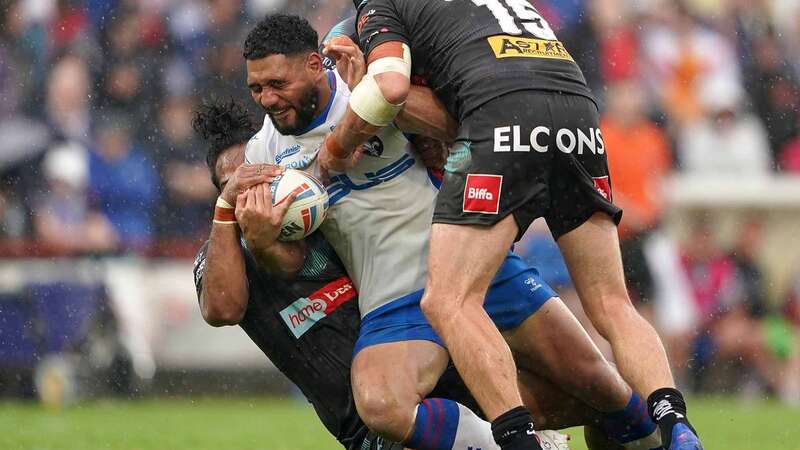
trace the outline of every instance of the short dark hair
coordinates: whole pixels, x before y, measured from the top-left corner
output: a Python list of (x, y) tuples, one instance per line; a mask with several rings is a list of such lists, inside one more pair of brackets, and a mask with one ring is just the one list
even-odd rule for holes
[(206, 162), (210, 171), (212, 181), (219, 190), (220, 184), (216, 174), (216, 165), (221, 153), (233, 146), (246, 143), (255, 134), (256, 130), (249, 112), (239, 103), (233, 99), (223, 100), (212, 98), (205, 100), (196, 108), (192, 122), (192, 127), (208, 145), (207, 151)]
[(270, 14), (260, 21), (256, 25), (248, 34), (244, 43), (243, 56), (248, 60), (260, 59), (275, 54), (282, 54), (288, 56), (292, 56), (311, 51), (316, 51), (318, 47), (318, 35), (305, 18), (296, 15), (278, 14)]

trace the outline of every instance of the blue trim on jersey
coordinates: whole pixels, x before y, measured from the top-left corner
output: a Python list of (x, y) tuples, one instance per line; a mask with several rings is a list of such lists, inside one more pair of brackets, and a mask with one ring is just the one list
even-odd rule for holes
[(432, 169), (428, 168), (427, 171), (430, 180), (432, 184), (437, 190), (441, 190), (441, 186), (443, 182), (443, 177), (440, 177), (442, 176), (436, 174)]
[(323, 124), (326, 120), (337, 92), (337, 85), (336, 78), (332, 70), (328, 70), (327, 73), (329, 86), (331, 89), (331, 93), (328, 101), (323, 111), (311, 121), (311, 123), (303, 130), (296, 134), (296, 136), (300, 136), (314, 129)]
[(329, 196), (329, 205), (332, 206), (339, 200), (354, 190), (365, 190), (391, 180), (395, 178), (412, 167), (416, 162), (412, 156), (406, 153), (399, 159), (375, 172), (368, 172), (363, 175), (370, 180), (362, 184), (356, 184), (347, 174), (341, 174), (331, 177), (331, 182), (327, 189)]
[[(509, 253), (489, 288), (484, 305), (485, 310), (500, 331), (506, 331), (517, 327), (538, 311), (547, 300), (558, 295), (541, 278), (537, 270), (528, 266), (516, 255)], [(430, 325), (421, 310), (420, 303), (423, 291), (418, 290), (373, 310), (362, 319), (360, 333), (354, 349), (354, 355), (365, 348), (384, 343), (412, 340), (427, 340), (444, 347), (444, 343)]]

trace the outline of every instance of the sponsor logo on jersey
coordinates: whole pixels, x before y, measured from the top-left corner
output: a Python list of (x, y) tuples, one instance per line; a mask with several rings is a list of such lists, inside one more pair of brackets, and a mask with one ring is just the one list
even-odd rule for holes
[[(301, 159), (287, 162), (281, 166), (287, 169), (294, 169), (301, 170), (305, 169), (309, 167), (312, 161), (312, 156), (308, 155), (304, 155)], [(292, 155), (285, 155), (284, 158), (285, 158)]]
[(315, 324), (329, 315), (343, 304), (356, 296), (356, 291), (349, 278), (343, 277), (328, 284), (306, 297), (301, 297), (278, 313), (286, 325), (296, 338), (300, 338), (304, 334)]
[(592, 177), (594, 187), (598, 193), (604, 197), (607, 201), (612, 202), (613, 200), (613, 196), (609, 176), (604, 176), (600, 177)]
[(499, 204), (503, 175), (468, 174), (465, 186), (462, 208), (464, 212), (473, 212), (489, 214), (497, 214), (499, 209)]
[(486, 38), (493, 51), (496, 58), (522, 57), (531, 58), (540, 58), (573, 61), (573, 59), (560, 41), (554, 40), (549, 40), (503, 35), (497, 35)]
[[(497, 127), (494, 130), (494, 144), (493, 151), (498, 153), (507, 152), (533, 152), (545, 153), (550, 150), (550, 144), (553, 131), (548, 126), (535, 126), (529, 134), (522, 133), (519, 125)], [(604, 154), (605, 149), (602, 134), (599, 128), (577, 129), (559, 128), (555, 133), (555, 143), (558, 150), (568, 154), (575, 152), (580, 155), (589, 152), (600, 155)]]
[(280, 164), (281, 161), (285, 158), (296, 154), (300, 152), (301, 148), (300, 144), (296, 144), (292, 146), (285, 149), (280, 152), (275, 156), (275, 160), (276, 164)]
[(364, 143), (362, 147), (364, 154), (375, 157), (380, 157), (383, 153), (384, 149), (384, 145), (380, 138), (373, 136), (365, 143)]

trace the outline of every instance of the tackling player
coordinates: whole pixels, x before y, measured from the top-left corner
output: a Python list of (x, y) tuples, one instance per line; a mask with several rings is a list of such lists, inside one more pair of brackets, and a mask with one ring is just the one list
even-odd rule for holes
[[(257, 244), (253, 231), (257, 229), (275, 232), (286, 208), (269, 209), (269, 190), (252, 189), (271, 180), (281, 171), (270, 165), (243, 165), (245, 143), (255, 131), (244, 108), (232, 102), (213, 101), (204, 103), (195, 114), (193, 126), (208, 144), (207, 161), (213, 182), (220, 191), (220, 198), (209, 239), (198, 253), (194, 266), (194, 277), (203, 318), (214, 326), (239, 325), (282, 373), (295, 383), (310, 402), (326, 428), (346, 448), (352, 450), (400, 450), (402, 445), (381, 440), (373, 433), (369, 433), (356, 412), (349, 380), (351, 355), (358, 335), (359, 318), (355, 291), (339, 260), (318, 232), (305, 239), (308, 255), (296, 279), (289, 282), (258, 268), (250, 249)], [(588, 406), (577, 401), (534, 374), (522, 373), (523, 387), (531, 404), (535, 406), (538, 423), (559, 428), (585, 424), (592, 450), (617, 449), (618, 445), (610, 442), (601, 429), (616, 426)], [(454, 398), (467, 405), (475, 404), (451, 365), (431, 395), (438, 397)], [(489, 423), (480, 420), (470, 443), (486, 450), (494, 449)], [(561, 434), (549, 432), (544, 435), (554, 449), (566, 448)], [(240, 195), (253, 199), (233, 211), (224, 206)], [(259, 194), (265, 201), (257, 208), (255, 200)]]
[(442, 191), (438, 196), (430, 244), (429, 273), (422, 305), (428, 319), (443, 338), (460, 373), (492, 421), (497, 440), (504, 450), (539, 448), (534, 438), (524, 432), (531, 420), (516, 389), (514, 360), (508, 346), (482, 307), (486, 291), (512, 243), (522, 235), (534, 219), (544, 216), (562, 251), (585, 310), (600, 333), (610, 341), (621, 372), (634, 387), (648, 396), (649, 415), (658, 423), (665, 446), (671, 450), (695, 450), (703, 448), (687, 419), (684, 398), (676, 389), (659, 336), (633, 307), (626, 292), (616, 229), (622, 211), (613, 204), (604, 145), (598, 122), (598, 111), (581, 72), (545, 20), (527, 0), (356, 0), (359, 41), (369, 63), (368, 73), (352, 93), (347, 114), (325, 141), (319, 158), (325, 167), (343, 167), (355, 148), (392, 122), (409, 95), (411, 75), (424, 77), (459, 125), (458, 139), (448, 161)]
[[(330, 193), (332, 205), (321, 229), (340, 257), (358, 289), (362, 323), (352, 368), (354, 393), (359, 412), (370, 428), (414, 448), (451, 449), (458, 441), (465, 418), (473, 415), (461, 405), (444, 399), (425, 399), (449, 360), (442, 343), (418, 309), (426, 274), (425, 258), (436, 191), (424, 167), (409, 151), (408, 140), (395, 128), (389, 128), (371, 139), (353, 169), (331, 177)], [(323, 70), (321, 56), (316, 51), (317, 35), (305, 20), (294, 16), (276, 15), (267, 17), (254, 28), (244, 42), (251, 96), (268, 112), (262, 130), (248, 143), (247, 161), (275, 162), (287, 167), (318, 171), (317, 148), (326, 134), (334, 128), (346, 110), (349, 89), (336, 72)], [(607, 416), (642, 425), (633, 432), (640, 438), (655, 430), (652, 422), (639, 416), (641, 403), (598, 352), (572, 315), (539, 278), (537, 272), (521, 263), (518, 257), (510, 255), (496, 277), (485, 306), (515, 348), (524, 367), (532, 367), (598, 410), (619, 412)], [(428, 433), (431, 422), (442, 422), (436, 433)], [(416, 110), (442, 110), (429, 104)], [(625, 443), (632, 436), (616, 436)], [(291, 260), (286, 267), (298, 265)]]

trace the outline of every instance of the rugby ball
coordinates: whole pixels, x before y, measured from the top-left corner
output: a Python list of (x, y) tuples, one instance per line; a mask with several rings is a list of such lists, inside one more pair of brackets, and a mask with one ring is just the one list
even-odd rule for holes
[(318, 228), (326, 216), (329, 205), (328, 193), (320, 181), (311, 175), (299, 170), (287, 169), (284, 173), (274, 179), (270, 186), (273, 205), (276, 206), (288, 200), (291, 193), (295, 193), (296, 197), (288, 209), (283, 219), (278, 240), (283, 241), (296, 241), (306, 237)]

